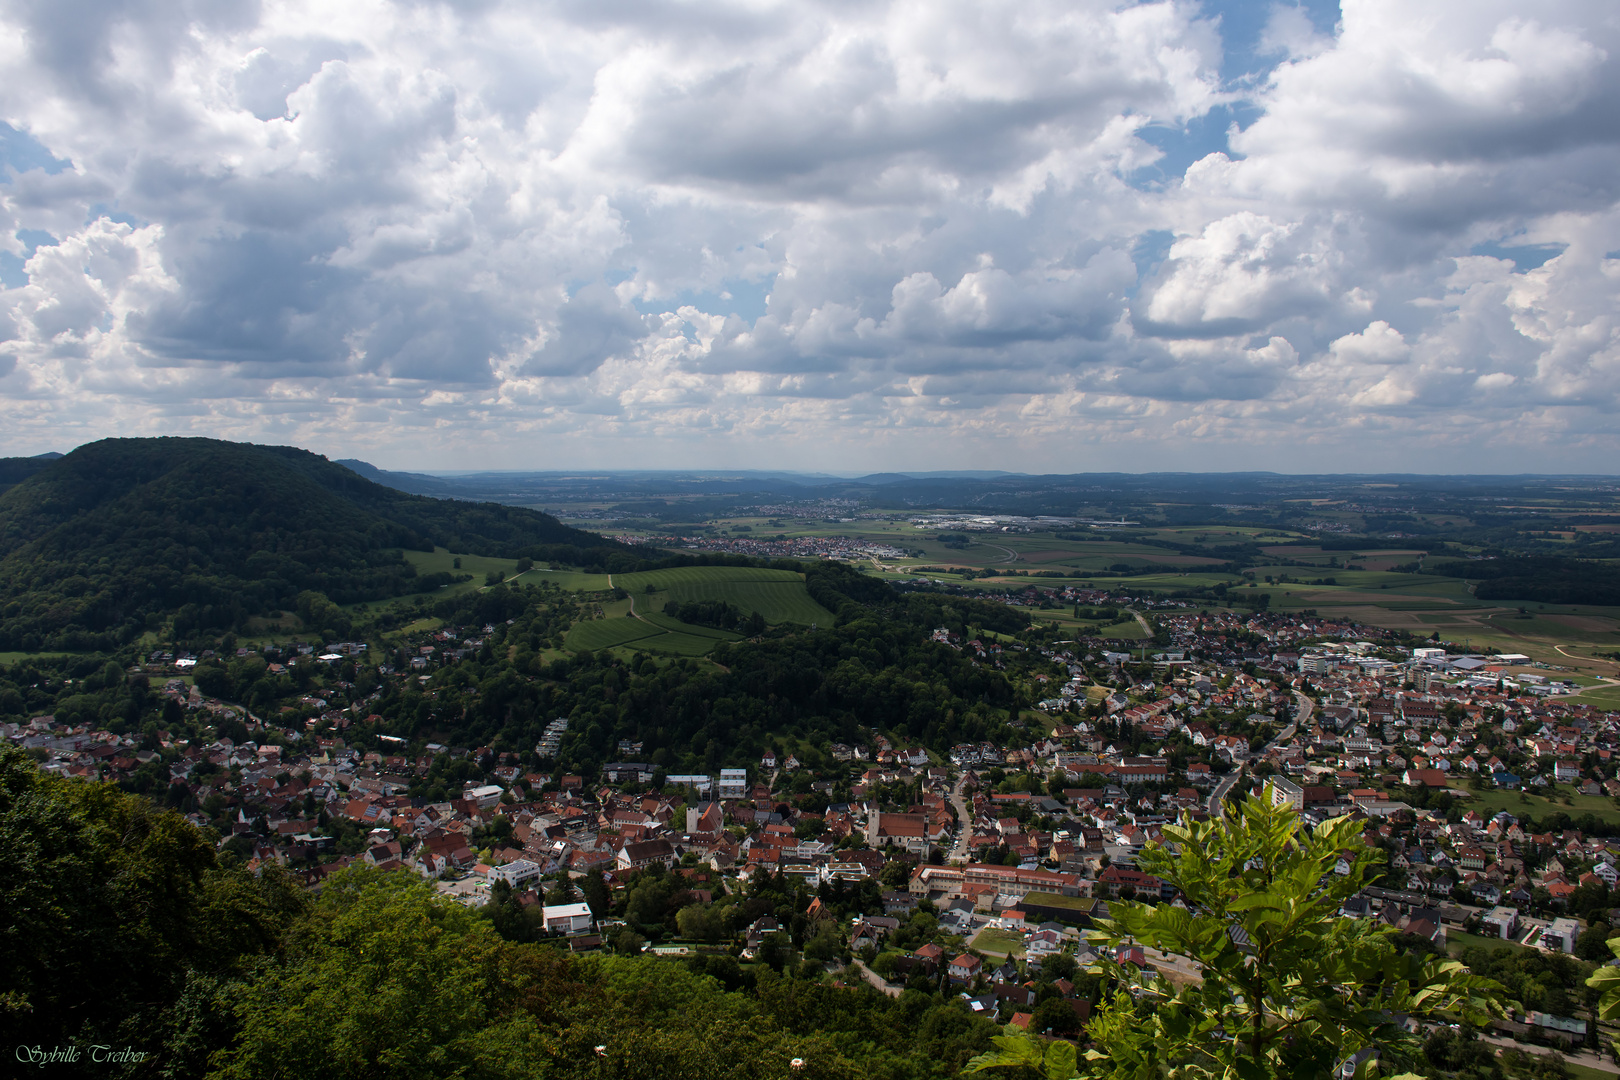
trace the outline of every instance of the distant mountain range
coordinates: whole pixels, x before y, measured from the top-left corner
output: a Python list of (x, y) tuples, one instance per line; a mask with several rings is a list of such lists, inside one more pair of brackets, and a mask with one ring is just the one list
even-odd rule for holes
[(1199, 507), (1219, 519), (1225, 506), (1238, 514), (1261, 506), (1307, 508), (1306, 499), (1344, 499), (1387, 504), (1428, 498), (1529, 498), (1556, 491), (1561, 498), (1567, 485), (1591, 486), (1608, 499), (1614, 478), (1574, 476), (1434, 476), (1418, 474), (1294, 475), (1266, 472), (1224, 473), (1093, 473), (1032, 475), (1000, 471), (880, 472), (852, 478), (786, 471), (748, 470), (627, 470), (495, 471), (442, 473), (390, 472), (361, 461), (344, 461), (347, 466), (377, 482), (417, 494), (552, 507), (584, 502), (608, 503), (624, 515), (687, 521), (728, 514), (732, 506), (751, 503), (845, 500), (858, 505), (909, 510), (1057, 516), (1118, 516), (1152, 503)]
[(0, 477), (15, 478), (0, 496), (0, 648), (108, 646), (131, 638), (171, 616), (198, 630), (228, 628), (255, 614), (291, 607), (300, 593), (311, 589), (340, 604), (423, 591), (439, 583), (420, 579), (401, 551), (442, 547), (471, 554), (548, 557), (548, 551), (629, 550), (599, 535), (564, 526), (548, 514), (511, 505), (430, 498), (400, 491), (302, 449), (199, 439), (104, 439), (53, 459), (0, 459)]

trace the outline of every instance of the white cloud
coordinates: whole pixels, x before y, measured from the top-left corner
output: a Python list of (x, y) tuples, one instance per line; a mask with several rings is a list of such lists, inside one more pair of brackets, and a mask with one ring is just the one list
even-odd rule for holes
[(1353, 363), (1365, 363), (1385, 365), (1403, 363), (1410, 355), (1410, 348), (1402, 334), (1383, 320), (1375, 320), (1361, 332), (1345, 335), (1332, 342), (1329, 350), (1336, 359)]
[[(91, 21), (64, 7), (0, 3), (0, 116), (72, 168), (23, 171), (0, 184), (0, 243), (16, 259), (49, 233), (26, 263), (28, 283), (0, 295), (0, 449), (30, 453), (111, 432), (197, 431), (295, 441), (408, 466), (672, 463), (868, 466), (984, 462), (1015, 468), (1154, 467), (1209, 467), (1372, 467), (1418, 449), (1439, 467), (1482, 468), (1497, 451), (1516, 467), (1609, 467), (1620, 362), (1620, 259), (1620, 30), (1598, 0), (1435, 2), (1345, 0), (1335, 37), (1279, 4), (1255, 49), (1278, 63), (1255, 87), (1219, 85), (1219, 22), (1193, 2), (718, 3), (686, 7), (273, 1), (254, 6), (130, 2)], [(1176, 183), (1145, 188), (1136, 170), (1172, 159), (1142, 135), (1180, 126), (1240, 97), (1260, 115)], [(1560, 253), (1531, 270), (1511, 261), (1528, 244)]]

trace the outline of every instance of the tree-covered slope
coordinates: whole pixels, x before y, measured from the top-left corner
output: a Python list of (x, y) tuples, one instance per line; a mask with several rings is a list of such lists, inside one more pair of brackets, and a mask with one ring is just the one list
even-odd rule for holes
[(0, 493), (17, 484), (45, 468), (54, 460), (59, 459), (61, 454), (53, 457), (12, 457), (0, 458)]
[(318, 591), (339, 603), (386, 597), (431, 587), (402, 556), (402, 549), (430, 550), (436, 545), (472, 553), (512, 557), (559, 548), (618, 548), (611, 540), (564, 526), (548, 515), (523, 508), (432, 499), (387, 488), (306, 450), (198, 439), (109, 439), (81, 447), (0, 494), (0, 648), (89, 645), (108, 647), (185, 608), (187, 622), (202, 627), (228, 627), (253, 614), (290, 606), (302, 590)]

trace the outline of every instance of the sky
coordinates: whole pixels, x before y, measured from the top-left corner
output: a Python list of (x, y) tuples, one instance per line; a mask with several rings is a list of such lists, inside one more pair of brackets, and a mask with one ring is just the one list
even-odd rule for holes
[(278, 0), (0, 0), (0, 454), (56, 452), (108, 435), (188, 434), (288, 444), (401, 469), (776, 468), (831, 472), (969, 468), (1037, 472), (1269, 469), (1281, 472), (1620, 472), (1620, 8), (1610, 0), (1313, 0), (1303, 3), (968, 0), (285, 2)]

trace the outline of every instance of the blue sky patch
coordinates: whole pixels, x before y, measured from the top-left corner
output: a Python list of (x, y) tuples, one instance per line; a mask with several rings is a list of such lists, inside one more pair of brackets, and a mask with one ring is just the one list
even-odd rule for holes
[(1495, 242), (1488, 242), (1474, 245), (1470, 250), (1470, 254), (1510, 260), (1515, 264), (1516, 271), (1524, 272), (1538, 268), (1554, 257), (1562, 253), (1566, 245), (1558, 244), (1536, 245), (1506, 245)]
[(10, 252), (0, 251), (0, 287), (15, 288), (27, 285), (30, 281), (25, 268), (26, 260), (32, 256), (40, 246), (55, 246), (59, 241), (49, 233), (41, 230), (22, 229), (13, 234), (25, 245), (26, 251), (21, 257)]
[(737, 315), (752, 325), (767, 312), (767, 300), (774, 285), (775, 274), (758, 282), (739, 279), (724, 279), (720, 292), (683, 290), (670, 299), (635, 300), (636, 309), (644, 314), (674, 311), (687, 304), (710, 314)]
[[(0, 121), (0, 171), (18, 174), (39, 168), (48, 174), (54, 175), (71, 167), (71, 162), (56, 158), (44, 145), (27, 133)], [(0, 175), (0, 182), (9, 182), (11, 175)]]
[(1260, 3), (1253, 0), (1211, 0), (1202, 6), (1206, 17), (1219, 17), (1223, 51), (1221, 73), (1222, 83), (1229, 86), (1247, 77), (1263, 75), (1285, 58), (1277, 54), (1263, 54), (1259, 51), (1262, 38), (1275, 7), (1294, 7), (1305, 14), (1318, 35), (1331, 37), (1341, 17), (1339, 0), (1299, 0), (1293, 3)]

